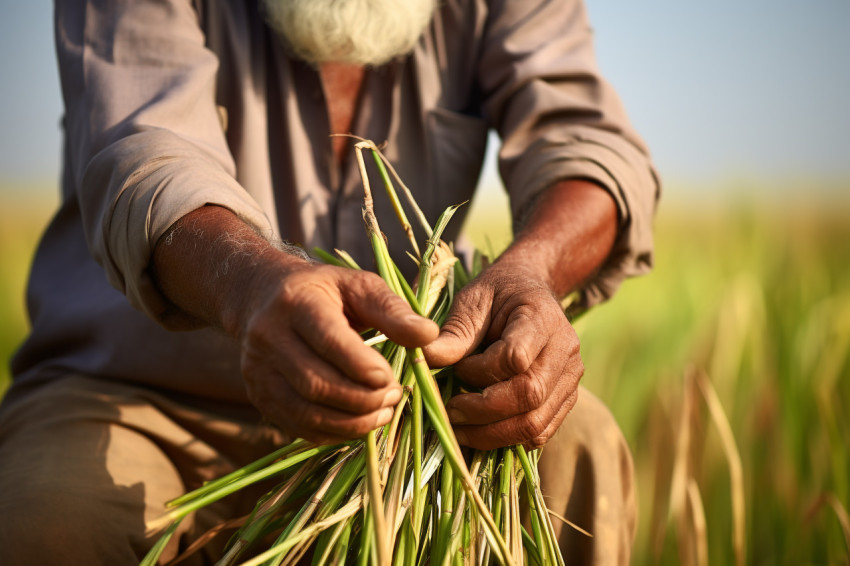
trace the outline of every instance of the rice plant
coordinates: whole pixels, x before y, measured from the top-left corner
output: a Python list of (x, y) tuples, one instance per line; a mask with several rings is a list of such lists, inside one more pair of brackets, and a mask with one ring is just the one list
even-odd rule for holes
[[(564, 564), (540, 488), (537, 470), (538, 454), (517, 446), (484, 452), (464, 452), (456, 440), (443, 403), (462, 387), (449, 368), (429, 369), (421, 349), (400, 347), (375, 330), (364, 333), (363, 340), (385, 357), (405, 391), (391, 422), (360, 439), (330, 446), (318, 446), (300, 439), (249, 465), (170, 502), (168, 511), (154, 527), (163, 533), (141, 564), (154, 565), (181, 521), (192, 512), (259, 481), (275, 480), (276, 486), (257, 502), (255, 509), (234, 534), (219, 565), (295, 564), (309, 552), (314, 565), (334, 564), (381, 565), (533, 564), (548, 565)], [(457, 207), (449, 207), (433, 225), (427, 224), (411, 193), (373, 143), (360, 139), (355, 147), (364, 189), (363, 216), (378, 272), (392, 291), (407, 300), (413, 310), (440, 323), (445, 319), (456, 291), (476, 274), (465, 271), (441, 236)], [(389, 252), (374, 211), (372, 190), (363, 152), (371, 153), (397, 218), (410, 238), (411, 252), (419, 262), (419, 276), (414, 289), (405, 281)], [(402, 187), (408, 203), (429, 237), (420, 251), (392, 179)], [(338, 266), (360, 269), (346, 253), (318, 251), (319, 257)], [(520, 498), (528, 501), (530, 533), (520, 517)], [(243, 560), (248, 550), (255, 556)]]
[[(694, 538), (688, 544), (707, 546), (708, 564), (736, 564), (733, 482), (724, 443), (695, 377), (707, 375), (725, 411), (740, 455), (743, 474), (745, 564), (848, 564), (850, 553), (850, 321), (850, 265), (846, 251), (850, 236), (850, 182), (831, 187), (808, 182), (793, 190), (800, 200), (789, 200), (790, 191), (778, 194), (775, 186), (731, 183), (707, 195), (670, 182), (656, 222), (656, 265), (653, 273), (624, 285), (614, 300), (576, 322), (586, 369), (582, 383), (610, 406), (631, 446), (635, 462), (640, 516), (632, 561), (633, 565), (682, 565), (680, 529), (692, 529), (670, 513), (673, 461), (685, 398), (691, 397), (690, 472), (684, 477), (685, 516), (699, 526), (703, 543)], [(52, 189), (32, 190), (22, 200), (8, 184), (0, 189), (0, 249), (5, 260), (0, 268), (0, 348), (7, 360), (27, 331), (23, 297), (26, 275), (37, 239), (57, 201)], [(506, 202), (497, 208), (498, 190), (473, 203), (464, 231), (479, 249), (499, 251), (510, 239), (510, 234), (493, 228), (511, 224)], [(503, 467), (487, 470), (493, 517), (507, 541), (510, 514), (498, 507), (499, 496), (507, 497), (514, 452), (507, 450), (493, 459)], [(352, 524), (325, 535), (332, 550), (331, 558), (352, 553), (359, 527)], [(422, 457), (429, 462), (419, 473), (431, 483), (441, 457), (426, 447)], [(8, 383), (8, 363), (0, 372), (0, 393)], [(281, 472), (277, 483), (292, 480), (292, 470)], [(429, 487), (421, 496), (426, 503), (433, 495)], [(236, 518), (225, 526), (237, 529)], [(270, 524), (273, 533), (284, 527)]]

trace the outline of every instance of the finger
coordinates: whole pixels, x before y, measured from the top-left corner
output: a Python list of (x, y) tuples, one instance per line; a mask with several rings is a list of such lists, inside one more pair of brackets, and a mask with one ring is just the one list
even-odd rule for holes
[(482, 392), (460, 394), (451, 398), (447, 404), (447, 411), (452, 422), (458, 424), (487, 424), (538, 410), (549, 402), (557, 402), (551, 394), (550, 385), (535, 372), (529, 372), (487, 387)]
[(407, 302), (391, 291), (384, 281), (374, 274), (362, 273), (358, 279), (341, 286), (347, 314), (354, 320), (366, 327), (376, 328), (382, 332), (391, 340), (405, 347), (420, 347), (432, 342), (439, 333), (439, 327), (432, 321), (415, 313)]
[(540, 435), (522, 442), (523, 446), (528, 450), (535, 450), (542, 447), (555, 435), (567, 416), (572, 410), (577, 402), (579, 392), (578, 387), (562, 404), (555, 416)]
[(393, 407), (402, 399), (402, 386), (393, 379), (383, 387), (375, 388), (350, 379), (329, 363), (315, 354), (306, 344), (293, 335), (291, 339), (282, 340), (269, 361), (273, 366), (297, 392), (301, 397), (310, 402), (328, 406), (355, 414), (363, 414), (387, 407)]
[(478, 393), (467, 393), (455, 396), (447, 404), (450, 417), (455, 424), (486, 424), (536, 410), (547, 403), (563, 399), (576, 388), (584, 370), (579, 353), (579, 345), (577, 340), (566, 343), (562, 340), (553, 339), (545, 346), (526, 372), (488, 386)]
[(456, 363), (473, 352), (483, 341), (491, 322), (491, 312), (493, 296), (491, 292), (481, 288), (474, 288), (466, 287), (456, 298), (447, 318), (440, 330), (439, 337), (423, 349), (429, 364), (433, 367), (445, 367)]
[(363, 437), (369, 432), (390, 423), (393, 416), (393, 409), (389, 408), (379, 410), (368, 414), (356, 416), (317, 405), (308, 404), (304, 407), (305, 413), (297, 420), (291, 417), (290, 412), (280, 417), (290, 422), (289, 428), (298, 437), (309, 440), (316, 438), (325, 443), (343, 440), (349, 440)]
[(378, 355), (374, 361), (382, 378), (366, 384), (349, 378), (327, 360), (323, 359), (290, 328), (281, 329), (275, 318), (257, 319), (249, 328), (247, 338), (243, 342), (242, 368), (244, 377), (249, 384), (268, 378), (269, 371), (273, 371), (278, 379), (288, 381), (300, 396), (310, 401), (355, 413), (363, 413), (396, 404), (401, 396), (401, 387), (393, 378), (389, 367), (385, 360), (373, 350), (358, 341), (354, 345), (370, 356)]
[(357, 415), (311, 402), (301, 397), (281, 376), (270, 373), (249, 390), (251, 400), (267, 419), (291, 435), (315, 442), (324, 443), (361, 437), (370, 431), (385, 425), (391, 421), (394, 411), (392, 407), (387, 407), (361, 415)]
[(460, 444), (479, 450), (491, 450), (502, 447), (520, 444), (529, 449), (535, 449), (543, 446), (556, 432), (569, 412), (574, 407), (579, 391), (575, 390), (563, 403), (558, 403), (551, 413), (549, 407), (543, 407), (536, 411), (487, 425), (470, 425), (455, 427), (455, 434)]
[(485, 351), (462, 360), (455, 365), (455, 371), (466, 383), (483, 388), (498, 382), (510, 379), (529, 370), (549, 341), (551, 333), (546, 326), (542, 326), (542, 321), (536, 320), (530, 308), (516, 308), (512, 312), (504, 329), (501, 339), (488, 346)]
[(334, 303), (322, 301), (322, 295), (318, 295), (297, 313), (291, 313), (293, 330), (309, 347), (318, 359), (325, 360), (350, 380), (372, 388), (382, 388), (396, 382), (388, 362), (374, 349), (364, 344), (362, 338), (350, 325), (348, 320)]

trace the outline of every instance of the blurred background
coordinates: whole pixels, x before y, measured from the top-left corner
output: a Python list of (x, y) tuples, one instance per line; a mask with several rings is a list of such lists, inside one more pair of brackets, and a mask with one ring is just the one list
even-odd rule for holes
[[(650, 276), (627, 282), (615, 299), (577, 321), (587, 370), (583, 384), (605, 400), (621, 424), (633, 451), (637, 473), (640, 520), (633, 564), (850, 564), (850, 360), (850, 111), (847, 94), (850, 90), (850, 3), (846, 0), (762, 0), (689, 3), (667, 0), (645, 3), (587, 0), (602, 71), (620, 92), (633, 121), (650, 146), (664, 182), (664, 193), (656, 223), (656, 269)], [(0, 254), (0, 396), (9, 383), (8, 359), (27, 332), (23, 298), (26, 276), (37, 239), (58, 200), (61, 102), (52, 41), (52, 5), (39, 2), (4, 2), (0, 28)], [(482, 248), (498, 254), (511, 236), (492, 227), (508, 222), (506, 208), (491, 154), (466, 232)]]

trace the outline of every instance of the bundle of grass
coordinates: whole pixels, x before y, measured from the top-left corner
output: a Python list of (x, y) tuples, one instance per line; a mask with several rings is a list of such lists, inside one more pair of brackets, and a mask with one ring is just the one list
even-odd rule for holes
[[(540, 490), (536, 452), (527, 453), (521, 446), (464, 454), (454, 435), (443, 403), (461, 388), (450, 368), (433, 371), (427, 366), (421, 348), (402, 348), (374, 330), (364, 334), (364, 340), (386, 358), (405, 391), (390, 423), (357, 440), (331, 446), (319, 446), (300, 439), (251, 464), (168, 503), (170, 509), (161, 520), (163, 535), (141, 564), (154, 565), (182, 519), (198, 509), (257, 482), (274, 478), (278, 484), (259, 501), (250, 516), (233, 537), (219, 565), (237, 564), (248, 549), (257, 554), (242, 565), (297, 564), (309, 551), (313, 564), (408, 565), (564, 564)], [(463, 268), (440, 237), (457, 207), (447, 209), (432, 228), (397, 174), (372, 141), (360, 140), (355, 147), (364, 187), (364, 219), (380, 277), (418, 313), (441, 323), (446, 317), (456, 291), (474, 276)], [(408, 285), (391, 258), (373, 210), (372, 194), (362, 152), (371, 152), (398, 218), (407, 233), (420, 268), (416, 291)], [(424, 251), (420, 252), (392, 180), (398, 183), (428, 236)], [(324, 261), (355, 269), (359, 268), (344, 251), (335, 256), (318, 251)], [(520, 520), (520, 496), (524, 490), (530, 517), (530, 534)], [(275, 539), (266, 550), (258, 549), (259, 542)]]

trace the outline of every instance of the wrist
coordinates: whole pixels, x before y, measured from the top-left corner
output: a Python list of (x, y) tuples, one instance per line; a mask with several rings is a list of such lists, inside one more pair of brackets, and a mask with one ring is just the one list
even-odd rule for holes
[(508, 281), (528, 287), (533, 286), (539, 287), (553, 294), (552, 283), (548, 268), (544, 267), (543, 263), (524, 253), (521, 246), (512, 246), (507, 250), (481, 274), (493, 282), (494, 290), (498, 291)]
[(227, 209), (215, 206), (205, 206), (190, 213), (179, 219), (155, 246), (152, 262), (152, 274), (163, 295), (181, 312), (197, 320), (199, 324), (219, 327), (231, 334), (238, 335), (244, 327), (244, 317), (261, 285), (279, 281), (284, 274), (301, 266), (309, 265), (307, 260), (280, 250)]
[(238, 263), (227, 276), (223, 277), (217, 299), (218, 324), (229, 334), (237, 338), (241, 338), (253, 314), (263, 307), (270, 297), (281, 291), (286, 279), (294, 273), (313, 268), (313, 264), (304, 256), (283, 251), (270, 245), (260, 250), (255, 250)]
[(618, 232), (618, 214), (616, 202), (606, 189), (590, 181), (574, 179), (557, 183), (540, 195), (532, 207), (525, 223), (518, 231), (514, 242), (498, 261), (508, 266), (545, 283), (556, 297), (562, 298), (577, 289), (601, 267), (609, 256)]

